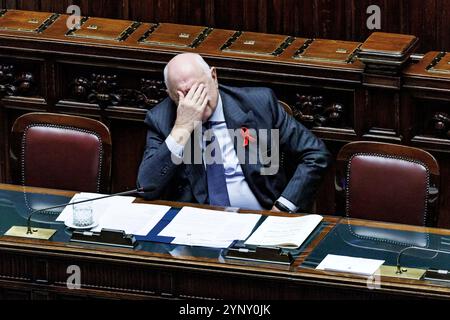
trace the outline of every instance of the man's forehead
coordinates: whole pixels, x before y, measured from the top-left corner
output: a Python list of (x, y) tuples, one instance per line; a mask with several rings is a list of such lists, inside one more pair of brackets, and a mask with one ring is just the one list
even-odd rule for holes
[(203, 70), (199, 69), (182, 69), (180, 70), (174, 70), (173, 74), (175, 79), (180, 82), (182, 81), (187, 82), (193, 79), (197, 79), (202, 78), (204, 74)]
[(186, 74), (188, 75), (179, 74), (175, 75), (171, 80), (172, 85), (178, 89), (189, 89), (197, 82), (201, 82), (204, 78), (204, 74), (200, 73), (198, 74)]

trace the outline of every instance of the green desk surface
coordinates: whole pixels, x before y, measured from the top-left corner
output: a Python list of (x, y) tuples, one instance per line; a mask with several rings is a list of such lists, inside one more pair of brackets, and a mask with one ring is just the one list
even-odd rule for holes
[[(415, 231), (396, 230), (395, 228), (388, 228), (347, 224), (346, 219), (342, 219), (313, 249), (300, 266), (304, 268), (314, 268), (329, 254), (341, 255), (386, 260), (385, 265), (396, 265), (397, 258), (400, 251), (412, 246), (450, 252), (450, 235), (444, 235)], [(3, 235), (12, 225), (26, 226), (26, 218), (32, 210), (40, 209), (68, 202), (70, 198), (64, 196), (4, 190), (0, 190), (0, 235)], [(186, 256), (212, 258), (222, 262), (224, 250), (211, 248), (184, 246), (145, 241), (139, 241), (134, 251), (143, 251), (166, 254), (176, 257)], [(402, 255), (402, 266), (420, 268), (430, 268), (450, 270), (450, 254), (427, 252), (412, 250)], [(62, 223), (54, 221), (62, 209), (57, 210), (37, 215), (33, 219), (33, 226), (37, 227), (57, 229), (57, 233), (49, 241), (57, 243), (69, 243), (72, 231)], [(296, 259), (305, 251), (329, 223), (323, 221), (320, 225), (298, 250), (290, 250)], [(172, 210), (179, 210), (179, 208), (172, 208)]]
[(401, 265), (407, 267), (425, 269), (432, 268), (437, 269), (450, 270), (450, 236), (442, 235), (431, 233), (396, 230), (364, 226), (357, 226), (346, 223), (344, 218), (342, 223), (337, 224), (315, 248), (303, 263), (301, 267), (314, 268), (329, 254), (340, 255), (373, 259), (385, 260), (385, 265), (395, 266), (397, 262), (397, 257), (402, 250), (409, 247), (416, 247), (442, 251), (444, 253), (428, 252), (417, 250), (407, 250), (401, 257)]

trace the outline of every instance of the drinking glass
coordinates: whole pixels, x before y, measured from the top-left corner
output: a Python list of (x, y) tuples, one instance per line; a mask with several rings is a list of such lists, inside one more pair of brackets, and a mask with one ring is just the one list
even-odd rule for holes
[[(94, 223), (92, 201), (88, 201), (86, 202), (85, 202), (73, 205), (73, 225), (77, 227), (84, 227), (92, 225)], [(86, 198), (87, 199), (79, 199), (76, 201), (81, 201), (90, 200)]]

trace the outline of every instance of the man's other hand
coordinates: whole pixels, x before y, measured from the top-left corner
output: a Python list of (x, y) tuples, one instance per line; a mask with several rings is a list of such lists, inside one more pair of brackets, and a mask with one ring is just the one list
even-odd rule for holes
[(272, 209), (271, 210), (271, 211), (276, 212), (282, 212), (275, 206), (274, 205)]

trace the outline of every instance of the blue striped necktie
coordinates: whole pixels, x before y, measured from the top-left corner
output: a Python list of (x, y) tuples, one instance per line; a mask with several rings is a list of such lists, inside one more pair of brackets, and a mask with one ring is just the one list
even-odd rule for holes
[[(216, 159), (215, 163), (210, 164), (206, 163), (207, 184), (208, 188), (209, 204), (219, 206), (230, 206), (229, 196), (228, 193), (225, 175), (225, 171), (222, 159), (222, 155), (220, 145), (218, 140), (211, 128), (215, 125), (222, 123), (223, 122), (211, 121), (207, 121), (203, 126), (204, 130), (210, 130), (211, 135), (209, 140), (206, 141), (206, 148), (212, 144), (211, 158)], [(219, 154), (215, 155), (216, 150)]]

